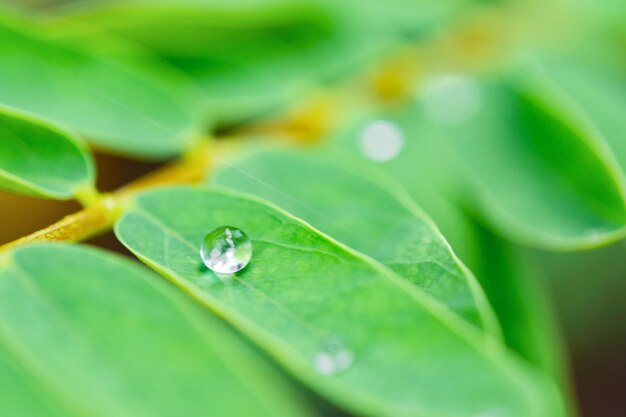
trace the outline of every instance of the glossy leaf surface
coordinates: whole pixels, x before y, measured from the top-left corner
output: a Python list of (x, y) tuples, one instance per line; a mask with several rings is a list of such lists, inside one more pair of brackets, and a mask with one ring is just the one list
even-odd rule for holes
[(433, 223), (398, 184), (370, 164), (359, 163), (347, 155), (326, 149), (313, 155), (310, 149), (306, 152), (269, 151), (259, 152), (225, 167), (209, 178), (212, 183), (253, 194), (270, 201), (350, 247), (376, 259), (426, 292), (471, 322), (496, 334), (498, 330), (493, 314), (473, 276), (456, 257)]
[[(495, 409), (510, 416), (551, 416), (561, 414), (561, 409), (552, 386), (526, 369), (492, 342), (422, 291), (388, 269), (332, 240), (301, 221), (260, 200), (233, 192), (187, 187), (156, 190), (140, 196), (115, 227), (118, 238), (141, 259), (229, 321), (303, 381), (333, 401), (360, 413), (371, 415), (478, 415)], [(200, 244), (205, 234), (220, 225), (231, 225), (245, 231), (252, 240), (253, 254), (250, 264), (234, 276), (217, 276), (204, 267), (199, 255)]]

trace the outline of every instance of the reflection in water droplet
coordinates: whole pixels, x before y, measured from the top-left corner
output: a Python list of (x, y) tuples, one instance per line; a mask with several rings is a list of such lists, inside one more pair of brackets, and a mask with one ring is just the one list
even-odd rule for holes
[(318, 372), (325, 375), (334, 375), (347, 369), (352, 365), (354, 357), (351, 351), (345, 347), (341, 341), (335, 338), (333, 338), (326, 341), (319, 352), (314, 357), (313, 365)]
[(390, 160), (396, 157), (400, 152), (404, 144), (403, 134), (399, 127), (394, 123), (383, 120), (375, 120), (368, 124), (362, 132), (360, 139), (360, 148), (363, 154), (370, 159), (378, 162), (382, 162)]
[(207, 267), (216, 273), (221, 274), (231, 274), (242, 269), (249, 263), (252, 253), (252, 244), (250, 238), (241, 230), (237, 228), (229, 226), (221, 226), (211, 231), (205, 238), (202, 244), (200, 252), (202, 260)]
[(443, 75), (432, 79), (423, 86), (421, 93), (421, 98), (427, 117), (433, 122), (446, 125), (460, 124), (469, 120), (478, 114), (482, 106), (482, 97), (478, 85), (470, 78), (463, 75)]

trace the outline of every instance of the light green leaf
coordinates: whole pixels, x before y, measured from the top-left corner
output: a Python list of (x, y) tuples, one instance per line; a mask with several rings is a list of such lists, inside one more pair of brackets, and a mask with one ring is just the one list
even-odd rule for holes
[(0, 90), (0, 104), (25, 111), (68, 127), (86, 136), (88, 140), (97, 146), (108, 150), (145, 158), (162, 158), (179, 153), (185, 149), (194, 134), (194, 125), (187, 111), (167, 89), (148, 81), (125, 65), (111, 59), (104, 59), (44, 38), (35, 33), (35, 28), (10, 23), (8, 18), (0, 16), (0, 79), (12, 81), (5, 82)]
[[(369, 55), (376, 42), (363, 42), (348, 23), (329, 13), (322, 5), (307, 1), (250, 2), (196, 1), (133, 1), (107, 4), (82, 12), (70, 14), (56, 23), (56, 30), (64, 36), (78, 36), (85, 43), (111, 33), (147, 48), (164, 58), (168, 63), (181, 70), (193, 80), (195, 88), (203, 93), (205, 110), (223, 121), (241, 120), (288, 104), (298, 96), (315, 88), (319, 78), (337, 75)], [(81, 29), (73, 33), (73, 26), (79, 23)]]
[[(381, 168), (395, 177), (420, 204), (426, 206), (456, 252), (462, 250), (462, 258), (479, 280), (501, 324), (506, 344), (530, 363), (541, 369), (560, 383), (565, 394), (569, 394), (569, 385), (564, 371), (563, 354), (559, 338), (554, 326), (554, 319), (537, 279), (537, 273), (521, 260), (510, 244), (495, 236), (483, 226), (479, 226), (450, 196), (450, 182), (453, 178), (454, 171), (449, 169), (445, 160), (446, 138), (440, 136), (437, 127), (425, 122), (418, 109), (413, 105), (384, 115), (384, 119), (396, 126), (403, 137), (403, 147), (397, 157), (379, 164)], [(356, 155), (363, 155), (358, 151), (363, 131), (377, 119), (369, 119), (357, 124), (347, 132), (333, 139), (333, 145), (340, 146)]]
[(383, 4), (373, 1), (296, 0), (262, 1), (201, 1), (189, 0), (109, 2), (67, 13), (54, 23), (56, 33), (89, 42), (112, 33), (151, 50), (188, 75), (204, 93), (206, 110), (226, 122), (238, 121), (291, 104), (293, 100), (318, 88), (324, 82), (358, 72), (374, 58), (387, 54), (408, 38), (418, 38), (441, 26), (473, 2), (465, 0), (442, 2), (435, 0), (391, 0)]
[[(241, 330), (299, 378), (331, 400), (360, 414), (399, 416), (471, 416), (483, 413), (500, 413), (509, 416), (559, 416), (561, 408), (552, 385), (533, 375), (499, 347), (418, 288), (383, 266), (339, 244), (292, 216), (259, 200), (232, 192), (190, 187), (181, 187), (153, 191), (140, 196), (116, 225), (116, 236), (137, 256)], [(234, 276), (220, 277), (204, 268), (199, 255), (200, 244), (207, 232), (220, 225), (231, 225), (243, 229), (254, 242), (251, 264)]]
[(569, 250), (599, 245), (619, 238), (625, 234), (626, 214), (624, 186), (607, 153), (581, 126), (578, 120), (573, 120), (546, 101), (522, 87), (517, 88), (503, 83), (493, 82), (478, 85), (480, 107), (476, 115), (454, 123), (441, 124), (439, 137), (449, 148), (446, 159), (450, 166), (460, 168), (456, 175), (461, 179), (458, 190), (465, 200), (501, 233), (511, 239), (529, 245), (560, 250)]
[(305, 152), (258, 152), (223, 168), (210, 177), (213, 183), (257, 195), (270, 201), (350, 247), (374, 258), (410, 281), (469, 321), (488, 330), (492, 334), (499, 335), (499, 327), (494, 315), (474, 277), (457, 258), (434, 224), (397, 183), (371, 165), (359, 163), (347, 155), (327, 149), (312, 156), (310, 149)]
[(0, 187), (19, 193), (52, 198), (67, 199), (82, 191), (92, 189), (94, 181), (94, 171), (93, 162), (87, 149), (70, 134), (41, 121), (15, 112), (0, 108)]
[[(385, 112), (371, 114), (357, 121), (328, 139), (329, 145), (365, 163), (376, 163), (379, 169), (394, 179), (425, 212), (432, 217), (437, 226), (462, 260), (472, 257), (471, 239), (468, 235), (469, 225), (466, 218), (450, 200), (450, 180), (454, 178), (454, 171), (448, 167), (447, 153), (441, 150), (442, 141), (433, 127), (425, 123), (413, 103), (404, 106)], [(383, 161), (373, 161), (369, 155), (363, 151), (363, 139), (367, 130), (380, 123), (396, 128), (401, 146), (394, 157)]]
[(298, 407), (290, 391), (265, 363), (249, 350), (216, 320), (154, 274), (120, 257), (87, 247), (47, 244), (19, 248), (0, 258), (0, 398), (3, 415), (14, 417), (51, 416), (107, 416), (197, 416), (216, 415), (239, 416), (288, 416), (309, 415)]

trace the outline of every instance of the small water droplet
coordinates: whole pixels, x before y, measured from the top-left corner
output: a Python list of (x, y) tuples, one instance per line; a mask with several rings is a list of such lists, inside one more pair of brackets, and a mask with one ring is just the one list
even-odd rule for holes
[(341, 341), (336, 338), (333, 338), (326, 341), (323, 345), (321, 350), (314, 357), (313, 365), (318, 372), (325, 375), (334, 375), (347, 369), (352, 365), (354, 358), (352, 353)]
[(204, 264), (211, 270), (219, 274), (231, 274), (241, 270), (248, 265), (252, 254), (252, 244), (250, 238), (241, 230), (235, 227), (229, 226), (222, 226), (213, 230), (207, 234), (201, 246), (200, 255)]
[(360, 139), (360, 148), (363, 154), (370, 159), (379, 162), (384, 162), (395, 158), (400, 152), (404, 144), (404, 138), (401, 129), (394, 123), (384, 120), (376, 120), (369, 123), (363, 130)]
[(455, 74), (439, 75), (426, 83), (419, 94), (427, 116), (433, 122), (445, 125), (451, 125), (460, 124), (468, 121), (477, 115), (482, 106), (482, 96), (480, 90), (475, 81), (465, 75)]

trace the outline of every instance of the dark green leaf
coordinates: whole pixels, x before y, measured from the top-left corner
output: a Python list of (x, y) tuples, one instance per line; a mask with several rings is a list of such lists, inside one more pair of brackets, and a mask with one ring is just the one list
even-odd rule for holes
[(544, 371), (559, 383), (565, 396), (571, 401), (572, 389), (565, 361), (564, 343), (559, 332), (542, 277), (532, 263), (509, 243), (496, 236), (481, 225), (475, 224), (473, 245), (476, 253), (470, 264), (478, 277), (501, 322), (506, 343), (528, 361)]
[[(614, 57), (609, 60), (594, 56), (584, 59), (569, 59), (565, 57), (538, 58), (525, 68), (526, 78), (532, 93), (564, 113), (578, 129), (598, 144), (599, 148), (605, 150), (608, 145), (621, 169), (622, 173), (626, 175), (626, 141), (623, 136), (626, 129), (626, 120), (623, 116), (626, 112), (626, 78), (623, 73), (622, 62), (610, 62)], [(622, 187), (626, 188), (622, 179)], [(594, 60), (593, 64), (586, 61)], [(611, 163), (613, 158), (609, 158)]]

